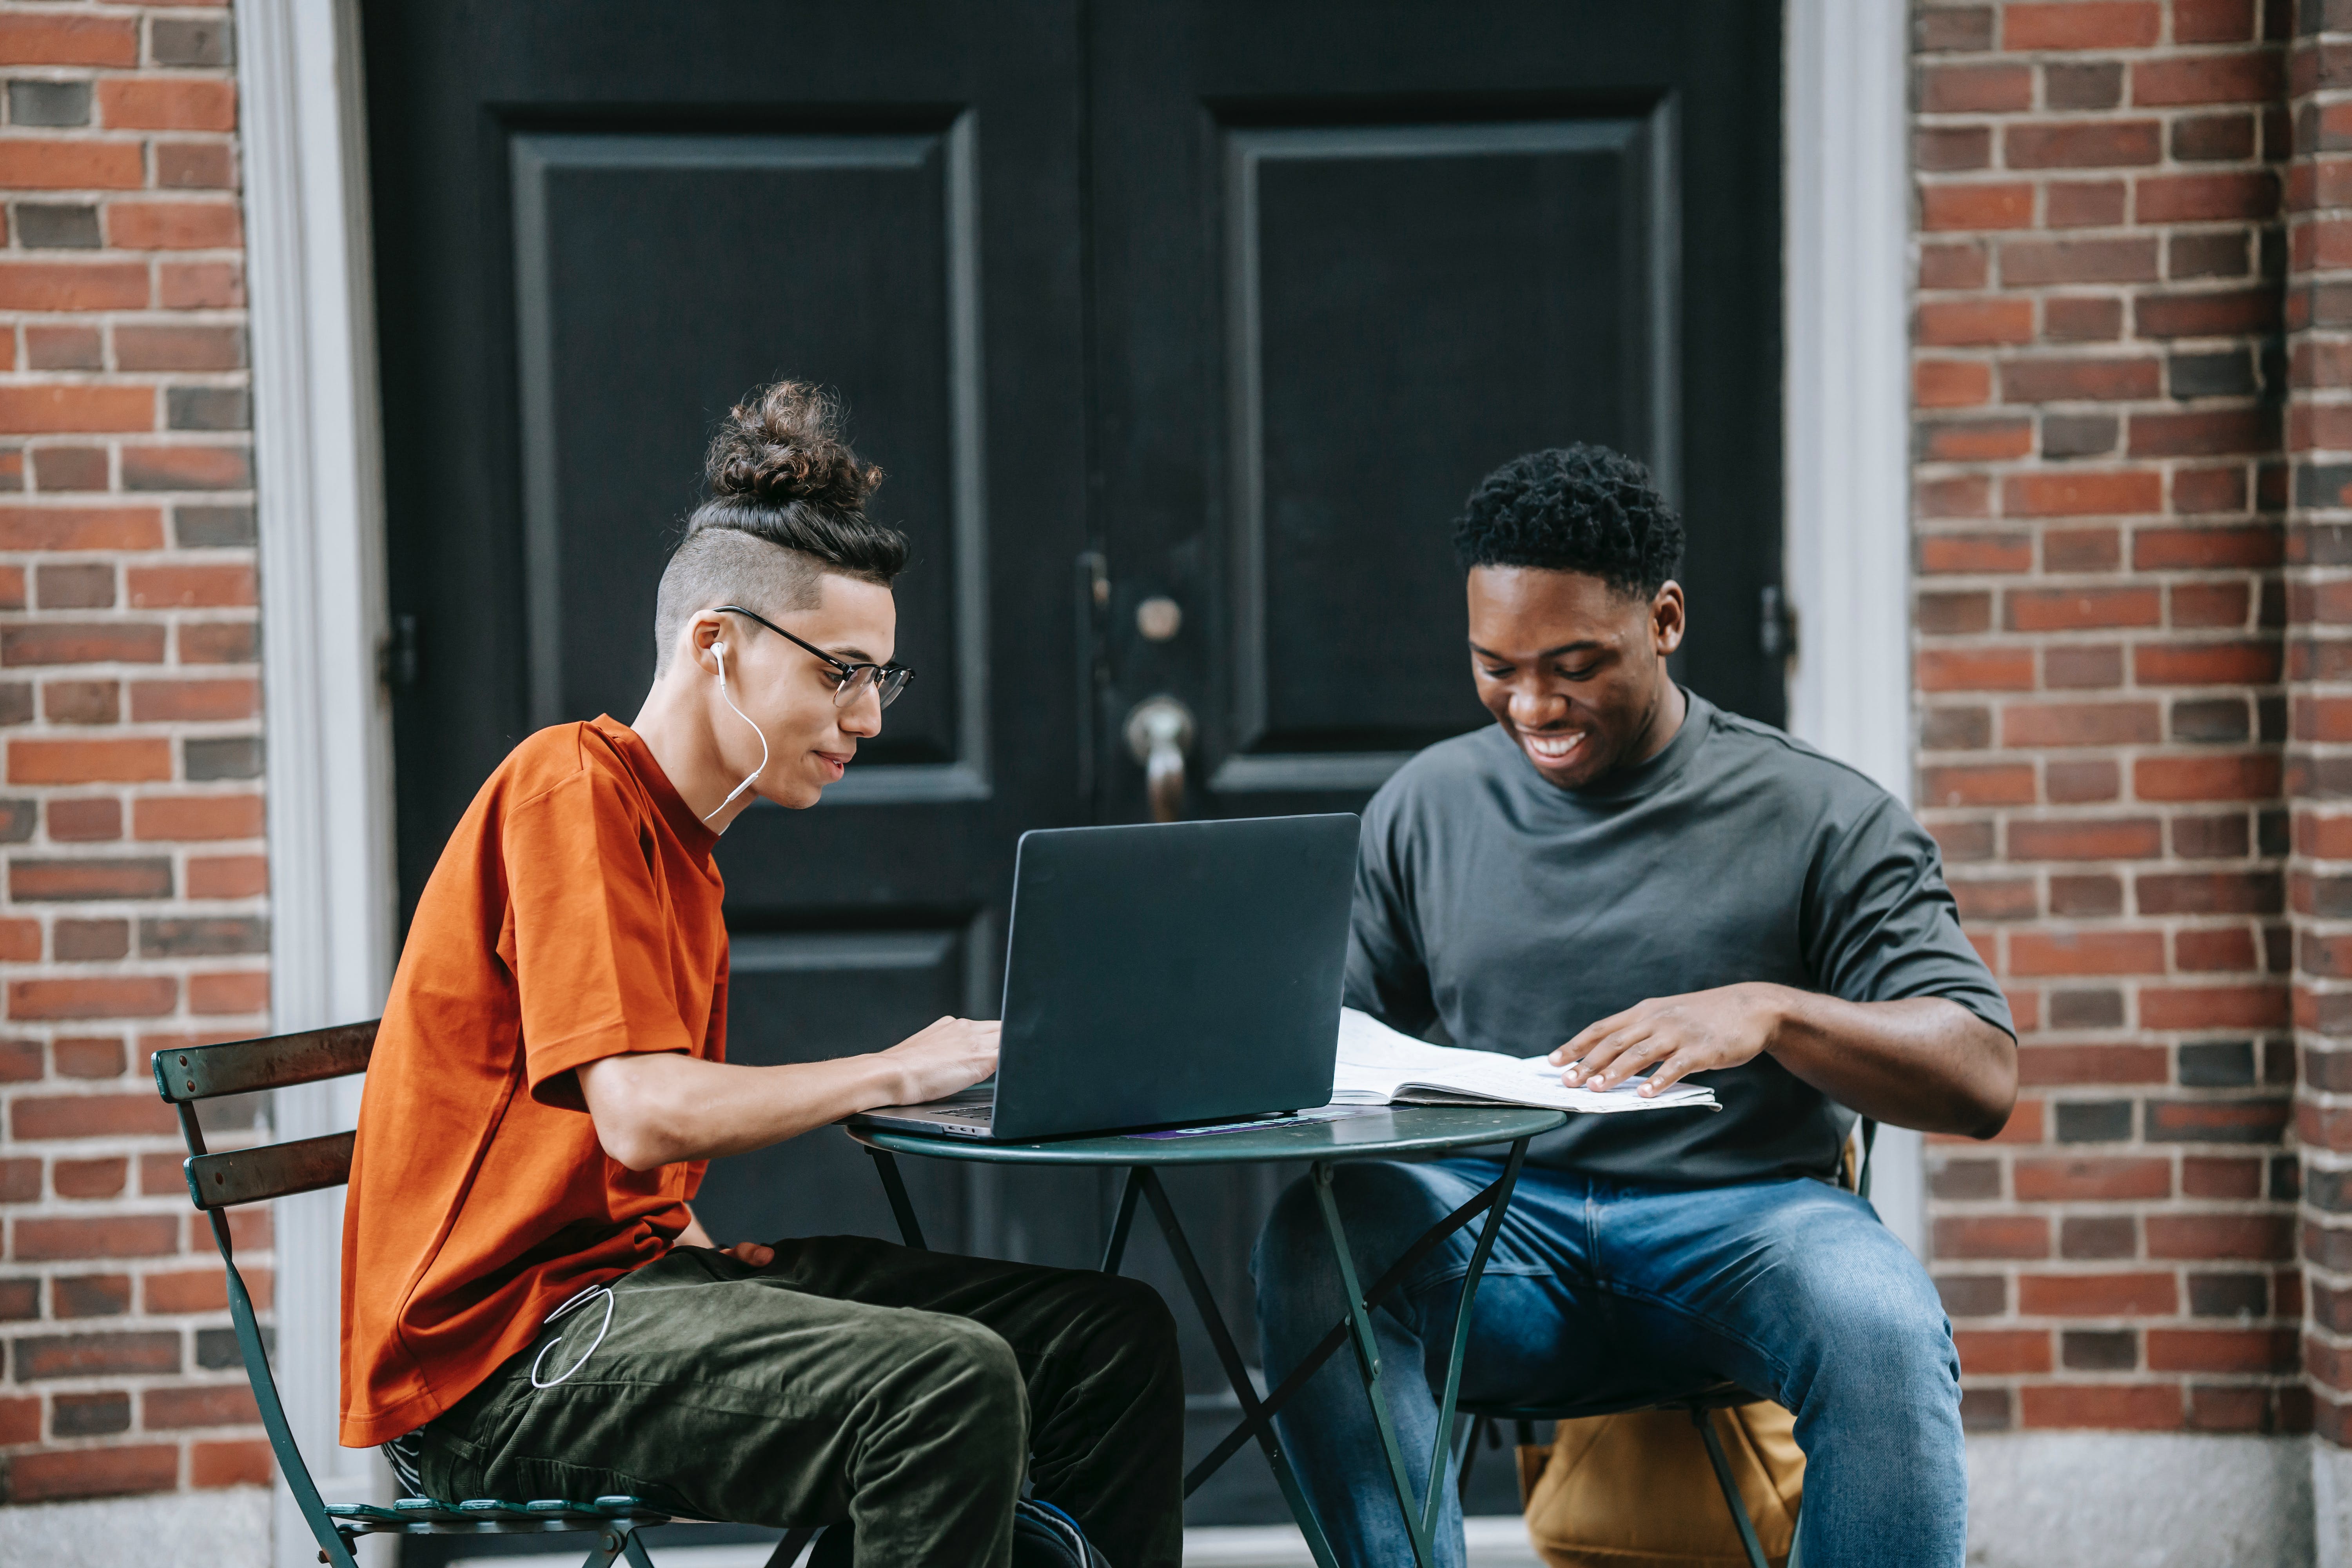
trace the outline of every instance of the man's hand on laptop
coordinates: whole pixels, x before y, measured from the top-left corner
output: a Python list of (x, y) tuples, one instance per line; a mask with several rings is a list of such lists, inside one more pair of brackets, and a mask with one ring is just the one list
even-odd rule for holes
[(944, 1016), (880, 1055), (904, 1073), (904, 1089), (896, 1103), (914, 1105), (941, 1099), (974, 1086), (996, 1070), (1001, 1023)]
[(632, 1171), (683, 1161), (703, 1160), (769, 1146), (859, 1111), (893, 1104), (919, 1104), (968, 1089), (994, 1072), (1000, 1029), (998, 1022), (943, 1017), (887, 1051), (826, 1060), (760, 1066), (704, 1060), (677, 1051), (625, 1052), (583, 1064), (577, 1080), (605, 1153)]

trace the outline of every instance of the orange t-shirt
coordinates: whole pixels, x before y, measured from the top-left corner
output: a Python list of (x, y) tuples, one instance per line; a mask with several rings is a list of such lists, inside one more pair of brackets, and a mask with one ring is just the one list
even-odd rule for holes
[(535, 1337), (545, 1315), (568, 1298), (659, 1258), (687, 1224), (700, 1162), (634, 1173), (604, 1154), (572, 1073), (582, 1064), (622, 1053), (677, 1051), (723, 1060), (728, 952), (712, 832), (695, 818), (637, 734), (608, 717), (542, 730), (518, 747), (483, 785), (448, 842), (421, 898), (390, 994), (365, 1083), (343, 1228), (341, 1443), (364, 1447), (406, 1434), (449, 1408)]

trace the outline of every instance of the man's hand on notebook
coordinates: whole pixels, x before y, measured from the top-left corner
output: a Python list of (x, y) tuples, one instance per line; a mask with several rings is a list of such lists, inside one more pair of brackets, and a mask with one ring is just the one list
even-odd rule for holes
[(1690, 1073), (1740, 1066), (1769, 1047), (1785, 1015), (1788, 988), (1752, 982), (1651, 1000), (1595, 1022), (1549, 1055), (1552, 1062), (1565, 1066), (1562, 1081), (1569, 1086), (1606, 1091), (1647, 1068), (1653, 1069), (1639, 1093), (1653, 1096)]
[(880, 1055), (896, 1065), (904, 1075), (904, 1089), (897, 1103), (916, 1105), (945, 1098), (979, 1083), (996, 1070), (1001, 1023), (944, 1016)]

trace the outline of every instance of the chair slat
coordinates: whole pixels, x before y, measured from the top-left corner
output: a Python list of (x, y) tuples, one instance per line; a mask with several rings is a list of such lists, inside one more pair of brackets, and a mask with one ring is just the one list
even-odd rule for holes
[(345, 1131), (279, 1144), (190, 1157), (183, 1164), (192, 1201), (198, 1209), (207, 1211), (334, 1186), (348, 1182), (355, 1134)]
[(377, 1028), (377, 1020), (289, 1035), (157, 1052), (152, 1058), (159, 1092), (166, 1101), (177, 1104), (232, 1094), (275, 1089), (362, 1072), (367, 1067)]

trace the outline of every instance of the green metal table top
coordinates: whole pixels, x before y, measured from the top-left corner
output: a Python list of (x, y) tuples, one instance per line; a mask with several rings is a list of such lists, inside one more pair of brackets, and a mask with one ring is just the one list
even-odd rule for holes
[(1119, 1134), (1025, 1142), (1002, 1142), (950, 1136), (932, 1136), (852, 1124), (844, 1128), (860, 1144), (895, 1153), (978, 1162), (1097, 1166), (1165, 1165), (1355, 1159), (1435, 1152), (1505, 1142), (1545, 1133), (1565, 1123), (1567, 1113), (1555, 1110), (1522, 1107), (1401, 1107), (1367, 1109), (1335, 1120), (1170, 1135)]

